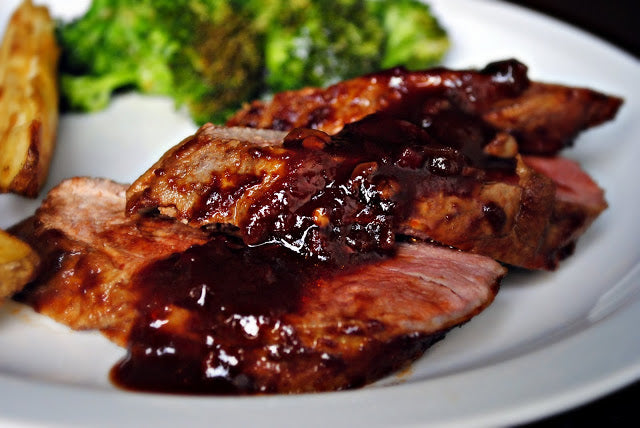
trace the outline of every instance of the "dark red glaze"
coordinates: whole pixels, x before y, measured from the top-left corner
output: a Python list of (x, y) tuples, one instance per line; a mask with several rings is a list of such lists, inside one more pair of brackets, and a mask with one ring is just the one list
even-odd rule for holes
[[(230, 126), (244, 126), (275, 129), (286, 131), (296, 127), (307, 127), (322, 130), (332, 135), (338, 133), (344, 126), (377, 112), (401, 111), (400, 117), (417, 124), (430, 124), (429, 110), (451, 107), (474, 116), (491, 126), (516, 138), (520, 153), (552, 155), (571, 144), (581, 131), (613, 119), (623, 100), (588, 89), (533, 82), (527, 78), (527, 66), (513, 59), (491, 63), (481, 70), (454, 70), (440, 68), (418, 71), (396, 68), (343, 81), (326, 88), (307, 88), (279, 93), (269, 101), (255, 101), (238, 112), (226, 123)], [(413, 106), (410, 111), (405, 106)]]
[(370, 114), (377, 112), (391, 112), (402, 113), (402, 118), (415, 122), (420, 121), (422, 112), (421, 104), (433, 104), (434, 100), (444, 101), (469, 114), (480, 114), (499, 100), (516, 97), (525, 91), (530, 83), (525, 65), (513, 59), (491, 63), (481, 70), (452, 70), (444, 68), (434, 68), (422, 71), (409, 71), (401, 66), (374, 73), (336, 84), (325, 89), (310, 88), (276, 94), (272, 105), (256, 101), (230, 119), (227, 125), (274, 129), (287, 131), (297, 127), (320, 129), (331, 134), (337, 133), (345, 124), (357, 121)]
[[(371, 279), (362, 270), (386, 259), (375, 254), (361, 255), (346, 265), (313, 261), (276, 244), (249, 248), (233, 238), (215, 234), (207, 244), (194, 246), (186, 251), (147, 265), (130, 280), (137, 293), (137, 315), (127, 340), (127, 356), (111, 369), (111, 379), (117, 385), (130, 390), (196, 394), (249, 394), (349, 388), (360, 386), (417, 357), (434, 341), (441, 339), (448, 328), (436, 329), (430, 334), (392, 335), (392, 327), (377, 319), (335, 319), (314, 322), (314, 316), (324, 316), (310, 308), (331, 297), (319, 289), (351, 275), (366, 281)], [(367, 286), (348, 303), (355, 306), (381, 303), (368, 301)], [(345, 288), (353, 284), (353, 279), (344, 279)], [(393, 352), (397, 357), (388, 359), (381, 356)], [(316, 335), (321, 331), (325, 333), (310, 341), (309, 334)]]
[(219, 394), (241, 394), (261, 392), (246, 373), (267, 348), (271, 354), (287, 352), (285, 348), (296, 346), (295, 332), (283, 319), (283, 314), (295, 312), (300, 304), (305, 287), (309, 286), (317, 276), (330, 274), (330, 269), (321, 265), (315, 266), (280, 246), (272, 245), (251, 248), (222, 235), (214, 235), (208, 244), (193, 247), (185, 252), (148, 265), (132, 279), (140, 295), (138, 311), (141, 313), (130, 334), (127, 358), (112, 369), (112, 380), (120, 386), (140, 390)]
[[(246, 243), (279, 242), (303, 255), (316, 257), (322, 260), (342, 260), (354, 252), (391, 250), (398, 227), (412, 212), (416, 200), (438, 194), (468, 197), (480, 182), (494, 178), (504, 180), (509, 177), (515, 180), (515, 158), (498, 158), (485, 153), (484, 146), (495, 138), (496, 132), (467, 114), (454, 110), (446, 109), (433, 114), (433, 121), (442, 125), (426, 128), (386, 113), (375, 114), (348, 125), (339, 133), (332, 137), (320, 131), (302, 128), (293, 129), (282, 142), (287, 151), (287, 169), (282, 179), (261, 198), (253, 202), (239, 228)], [(231, 204), (236, 198), (215, 186), (215, 176), (211, 181), (210, 197), (202, 198), (202, 205), (192, 214), (195, 219), (204, 218), (212, 209), (219, 210), (225, 199)], [(246, 187), (238, 185), (232, 189), (237, 194), (243, 193)], [(496, 208), (490, 214), (496, 217)]]
[[(404, 244), (392, 255), (382, 257), (371, 253), (354, 258), (346, 265), (313, 261), (277, 245), (249, 247), (222, 235), (213, 235), (207, 244), (194, 246), (186, 251), (149, 264), (135, 274), (130, 281), (137, 294), (136, 301), (138, 317), (133, 321), (127, 343), (128, 355), (111, 370), (111, 379), (119, 386), (133, 390), (197, 394), (244, 394), (318, 391), (351, 388), (366, 384), (412, 361), (453, 326), (470, 318), (492, 301), (504, 269), (492, 260), (422, 243)], [(458, 280), (443, 278), (444, 273), (459, 267), (463, 277)]]

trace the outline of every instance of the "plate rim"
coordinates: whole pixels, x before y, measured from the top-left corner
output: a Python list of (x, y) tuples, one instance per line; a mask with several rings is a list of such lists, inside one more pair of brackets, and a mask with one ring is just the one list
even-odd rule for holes
[[(474, 426), (474, 425), (523, 423), (575, 406), (613, 391), (640, 379), (640, 356), (634, 362), (614, 372), (598, 375), (581, 388), (576, 388), (572, 391), (564, 391), (562, 401), (551, 397), (539, 400), (535, 405), (523, 405), (519, 408), (514, 407), (506, 411), (496, 411), (483, 414), (470, 414), (461, 419), (444, 418), (436, 423)], [(263, 408), (280, 411), (280, 407), (273, 402), (280, 400), (286, 404), (320, 402), (330, 404), (332, 408), (350, 404), (371, 404), (372, 399), (385, 401), (392, 395), (406, 396), (419, 393), (425, 389), (421, 382), (402, 384), (402, 393), (394, 394), (399, 389), (392, 386), (374, 387), (357, 390), (299, 396), (237, 397), (216, 397), (215, 407), (224, 406), (237, 407), (229, 403), (242, 402), (243, 406)], [(548, 351), (559, 352), (565, 347), (594, 340), (586, 336), (595, 331), (605, 335), (615, 324), (625, 321), (635, 313), (640, 313), (640, 301), (635, 294), (632, 299), (610, 313), (606, 313), (588, 328), (565, 334), (555, 342), (536, 348), (528, 354), (515, 356), (504, 361), (435, 378), (427, 381), (439, 385), (445, 379), (460, 381), (461, 377), (472, 375), (482, 377), (482, 373), (499, 366), (504, 369), (516, 369), (529, 361), (532, 357)], [(0, 400), (0, 422), (27, 424), (40, 423), (78, 424), (83, 421), (72, 419), (64, 419), (64, 415), (57, 413), (62, 419), (51, 419), (27, 418), (17, 411), (25, 409), (21, 401), (33, 397), (34, 391), (43, 393), (50, 401), (62, 403), (60, 396), (63, 392), (83, 403), (88, 404), (94, 401), (86, 397), (87, 388), (61, 384), (44, 384), (33, 379), (15, 378), (0, 372), (0, 392), (3, 384), (13, 387), (16, 394), (11, 395), (7, 401)], [(118, 390), (89, 389), (95, 400), (110, 400), (126, 409), (131, 409), (130, 404), (148, 407), (144, 410), (157, 410), (159, 417), (169, 417), (160, 409), (177, 411), (179, 416), (185, 414), (185, 409), (181, 407), (183, 402), (196, 403), (198, 407), (212, 407), (208, 398), (129, 393)], [(562, 26), (584, 38), (588, 44), (593, 44), (615, 56), (621, 61), (637, 67), (639, 63), (628, 52), (570, 24), (521, 6), (501, 1), (475, 1), (483, 7), (494, 7), (505, 8), (513, 13), (533, 16), (554, 26)], [(123, 413), (113, 415), (114, 419), (104, 424), (129, 423), (135, 415)], [(636, 261), (627, 273), (632, 272), (632, 279), (637, 279), (640, 262)], [(433, 0), (429, 2), (435, 8), (444, 7), (445, 0)], [(420, 424), (420, 420), (408, 420), (407, 425)], [(448, 0), (449, 4), (459, 4), (464, 2)], [(379, 426), (381, 419), (372, 423)], [(407, 416), (417, 417), (415, 412)]]

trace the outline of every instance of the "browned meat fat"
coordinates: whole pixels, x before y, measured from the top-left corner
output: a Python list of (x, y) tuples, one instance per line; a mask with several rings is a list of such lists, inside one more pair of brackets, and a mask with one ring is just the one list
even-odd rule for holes
[(14, 232), (35, 246), (47, 267), (19, 298), (37, 310), (75, 329), (100, 329), (119, 344), (128, 344), (129, 356), (114, 369), (113, 377), (120, 385), (137, 389), (207, 393), (256, 393), (313, 391), (349, 388), (371, 382), (417, 358), (434, 341), (442, 337), (451, 328), (467, 321), (492, 302), (505, 269), (489, 258), (423, 243), (401, 244), (388, 257), (373, 256), (345, 266), (314, 262), (276, 245), (249, 248), (227, 236), (206, 232), (165, 218), (124, 215), (124, 186), (104, 180), (78, 178), (65, 181), (52, 191), (30, 220), (15, 227)]

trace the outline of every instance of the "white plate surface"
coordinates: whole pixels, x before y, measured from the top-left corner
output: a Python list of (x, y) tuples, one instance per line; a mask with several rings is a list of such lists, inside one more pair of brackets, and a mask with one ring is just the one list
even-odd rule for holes
[[(109, 369), (124, 353), (98, 334), (72, 332), (12, 302), (0, 309), (0, 424), (24, 426), (151, 425), (162, 427), (213, 425), (335, 426), (502, 425), (523, 422), (566, 409), (602, 395), (640, 378), (640, 222), (636, 220), (640, 207), (637, 185), (640, 179), (640, 103), (640, 65), (635, 59), (591, 36), (553, 20), (498, 1), (431, 0), (432, 7), (450, 33), (453, 47), (445, 63), (452, 67), (480, 67), (493, 60), (515, 57), (529, 65), (531, 78), (590, 87), (625, 97), (626, 101), (616, 121), (584, 134), (566, 155), (577, 160), (605, 188), (610, 207), (580, 241), (575, 255), (553, 273), (513, 272), (507, 277), (493, 306), (429, 350), (407, 373), (396, 375), (361, 390), (309, 395), (234, 398), (193, 397), (128, 393), (113, 388), (106, 378)], [(129, 183), (171, 146), (196, 129), (189, 119), (174, 111), (171, 101), (125, 94), (117, 99), (107, 111), (90, 115), (65, 115), (61, 120), (58, 145), (46, 191), (64, 178), (79, 175), (102, 176)], [(0, 195), (0, 227), (8, 227), (31, 213), (39, 203), (10, 195)], [(67, 18), (82, 9), (84, 2), (51, 1), (54, 15)], [(0, 6), (0, 30), (17, 1), (3, 0)]]

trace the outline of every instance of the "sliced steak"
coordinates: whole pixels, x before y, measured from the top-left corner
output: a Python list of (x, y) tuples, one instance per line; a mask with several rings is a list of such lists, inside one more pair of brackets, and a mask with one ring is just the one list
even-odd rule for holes
[(541, 254), (546, 256), (539, 261), (546, 264), (550, 269), (555, 268), (559, 261), (572, 254), (577, 240), (595, 220), (608, 206), (604, 196), (604, 192), (587, 173), (583, 171), (577, 162), (561, 157), (550, 157), (526, 156), (522, 158), (528, 166), (552, 179), (556, 185), (556, 196), (550, 222)]
[(41, 312), (73, 328), (100, 329), (119, 344), (128, 346), (129, 354), (112, 372), (113, 380), (125, 387), (145, 390), (200, 393), (261, 393), (317, 391), (356, 387), (372, 381), (411, 362), (451, 328), (467, 321), (492, 302), (505, 269), (489, 258), (420, 242), (399, 244), (394, 252), (386, 256), (371, 254), (345, 266), (308, 260), (278, 245), (249, 247), (226, 235), (205, 232), (165, 218), (124, 215), (124, 187), (108, 181), (77, 178), (66, 181), (52, 190), (34, 216), (12, 230), (38, 250), (46, 268), (18, 298)]
[(126, 186), (102, 179), (74, 178), (65, 181), (50, 191), (35, 215), (13, 228), (13, 232), (32, 245), (42, 257), (40, 276), (18, 298), (34, 307), (37, 311), (75, 329), (101, 329), (119, 343), (123, 345), (131, 324), (138, 314), (135, 308), (138, 293), (129, 282), (132, 274), (151, 261), (164, 258), (175, 252), (183, 251), (193, 245), (205, 243), (208, 237), (206, 233), (165, 218), (151, 218), (131, 219), (124, 215)]
[(534, 82), (520, 95), (512, 99), (506, 99), (495, 103), (482, 114), (483, 119), (489, 124), (514, 136), (523, 154), (543, 155), (552, 156), (571, 144), (582, 131), (602, 124), (613, 119), (623, 102), (621, 98), (607, 95), (590, 89), (564, 86), (560, 85)]
[(435, 110), (454, 108), (478, 117), (497, 129), (509, 133), (516, 138), (521, 153), (551, 155), (571, 144), (580, 131), (600, 124), (614, 117), (622, 102), (620, 98), (606, 95), (590, 89), (570, 87), (529, 81), (526, 66), (514, 59), (492, 63), (481, 70), (464, 70), (458, 71), (441, 68), (419, 71), (409, 71), (397, 68), (348, 80), (326, 88), (308, 88), (276, 94), (271, 101), (255, 101), (247, 105), (228, 121), (226, 125), (274, 129), (287, 131), (297, 127), (318, 129), (333, 135), (339, 132), (345, 124), (354, 122), (376, 112), (385, 112), (428, 128), (432, 122), (431, 117)]
[[(233, 225), (246, 243), (279, 242), (304, 254), (321, 258), (348, 257), (351, 252), (392, 249), (397, 232), (431, 240), (488, 256), (510, 264), (531, 268), (545, 267), (538, 261), (545, 258), (540, 252), (553, 207), (555, 187), (551, 180), (529, 168), (518, 156), (503, 158), (487, 154), (483, 147), (491, 139), (490, 147), (499, 146), (500, 135), (489, 132), (486, 137), (471, 123), (463, 137), (442, 144), (414, 124), (375, 115), (349, 125), (333, 138), (319, 131), (297, 129), (288, 134), (271, 134), (283, 139), (254, 143), (248, 128), (222, 128), (207, 124), (193, 136), (169, 151), (127, 190), (127, 209), (130, 214), (158, 209), (162, 214), (173, 216), (196, 227), (225, 223)], [(480, 135), (463, 140), (470, 133)]]

